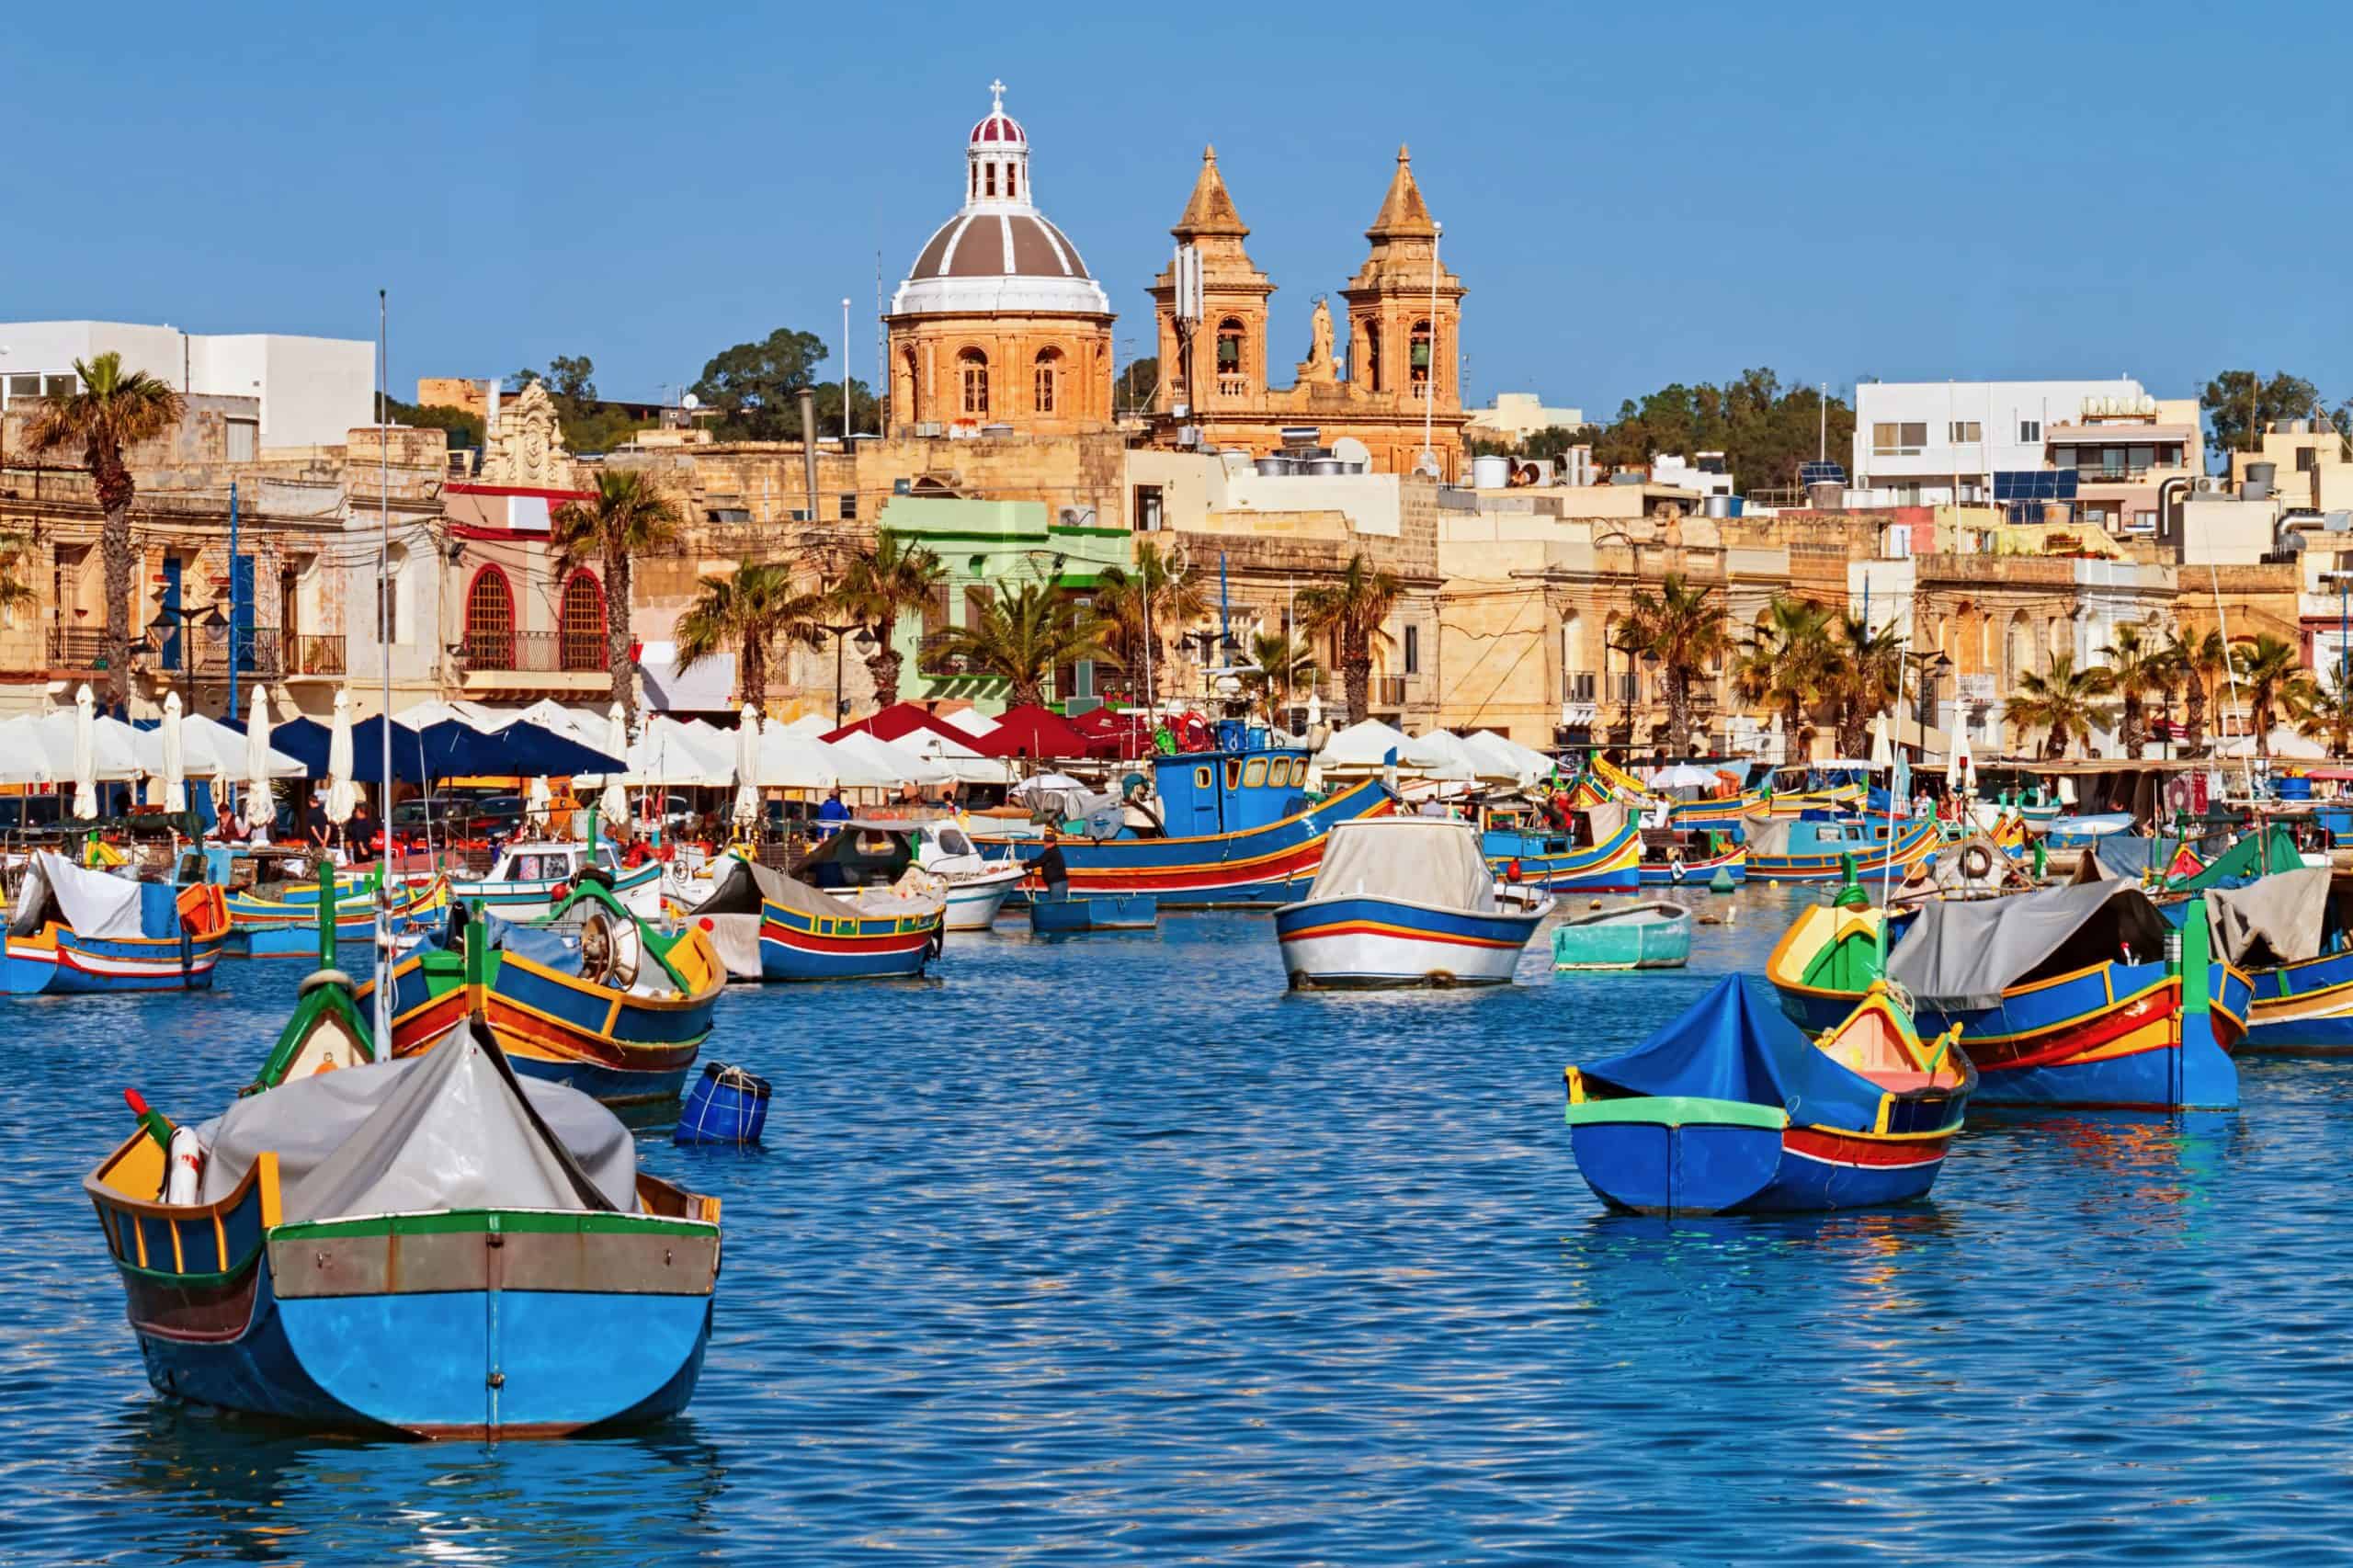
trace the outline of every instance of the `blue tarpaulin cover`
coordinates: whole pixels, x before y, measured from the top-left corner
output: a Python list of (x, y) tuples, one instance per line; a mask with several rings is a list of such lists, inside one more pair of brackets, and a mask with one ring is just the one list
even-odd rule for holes
[(1868, 1129), (1874, 1125), (1882, 1089), (1829, 1059), (1774, 1007), (1760, 1005), (1739, 975), (1722, 980), (1688, 1009), (1630, 1051), (1579, 1069), (1584, 1078), (1635, 1096), (1706, 1097), (1781, 1108), (1798, 1123)]

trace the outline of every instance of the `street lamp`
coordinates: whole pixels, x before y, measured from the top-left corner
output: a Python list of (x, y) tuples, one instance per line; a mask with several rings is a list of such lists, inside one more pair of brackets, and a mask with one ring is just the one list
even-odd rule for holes
[(2341, 694), (2347, 684), (2348, 659), (2353, 657), (2353, 648), (2348, 648), (2347, 589), (2353, 583), (2353, 571), (2336, 569), (2323, 572), (2320, 576), (2324, 583), (2334, 582), (2340, 589), (2340, 640), (2337, 664), (2338, 687)]
[(1904, 657), (1919, 665), (1916, 683), (1915, 721), (1919, 727), (1922, 750), (1926, 750), (1925, 734), (1928, 722), (1930, 699), (1934, 682), (1952, 667), (1952, 661), (1941, 650), (1906, 651)]
[(187, 706), (190, 715), (195, 712), (195, 673), (199, 646), (189, 632), (193, 630), (218, 631), (231, 624), (216, 606), (208, 608), (200, 617), (176, 601), (160, 605), (157, 616), (145, 629), (147, 635), (158, 639), (157, 649), (159, 659), (163, 651), (160, 639), (175, 626), (179, 627), (185, 654), (184, 665), (187, 675)]
[(1209, 682), (1213, 655), (1222, 655), (1228, 665), (1242, 653), (1241, 644), (1229, 631), (1205, 630), (1180, 634), (1173, 640), (1181, 646), (1190, 648), (1198, 645), (1199, 651), (1198, 661), (1202, 667), (1204, 698), (1211, 695)]
[(848, 706), (844, 690), (843, 650), (845, 638), (849, 638), (859, 650), (862, 658), (868, 657), (880, 646), (861, 622), (849, 622), (837, 625), (825, 625), (819, 628), (835, 639), (836, 665), (835, 688), (835, 723), (837, 728), (846, 721)]

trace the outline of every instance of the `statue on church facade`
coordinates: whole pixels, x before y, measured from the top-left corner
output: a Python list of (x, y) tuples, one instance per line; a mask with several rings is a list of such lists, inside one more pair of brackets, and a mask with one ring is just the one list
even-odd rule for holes
[(1309, 357), (1294, 368), (1299, 384), (1329, 383), (1336, 381), (1336, 368), (1334, 357), (1334, 325), (1327, 301), (1320, 296), (1316, 301), (1312, 318), (1311, 347)]

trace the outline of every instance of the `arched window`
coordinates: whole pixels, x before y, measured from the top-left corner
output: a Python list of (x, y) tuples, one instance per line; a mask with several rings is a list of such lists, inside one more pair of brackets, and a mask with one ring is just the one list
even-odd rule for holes
[(1057, 408), (1058, 385), (1062, 369), (1063, 357), (1059, 349), (1049, 347), (1039, 352), (1036, 357), (1033, 373), (1033, 393), (1035, 411), (1040, 414), (1052, 414)]
[(1017, 197), (1017, 165), (1010, 162), (1006, 165), (1006, 194), (1009, 199)]
[(1239, 377), (1245, 374), (1244, 355), (1245, 325), (1238, 318), (1226, 318), (1219, 323), (1216, 338), (1216, 371), (1221, 378)]
[(1377, 324), (1368, 322), (1365, 326), (1365, 379), (1369, 389), (1376, 392), (1388, 390), (1383, 379), (1381, 332)]
[(1410, 337), (1410, 376), (1417, 396), (1426, 396), (1427, 388), (1432, 381), (1435, 358), (1435, 339), (1431, 323), (1426, 319), (1415, 322)]
[(994, 161), (985, 165), (984, 189), (987, 196), (993, 198), (997, 194), (997, 166)]
[(2008, 687), (2014, 690), (2021, 677), (2034, 672), (2038, 662), (2035, 631), (2025, 611), (2020, 610), (2014, 613), (2007, 633), (2006, 678)]
[(575, 571), (565, 585), (560, 607), (560, 664), (563, 671), (596, 671), (607, 667), (606, 597), (601, 585), (594, 574), (584, 568)]
[(492, 670), (514, 669), (516, 650), (514, 600), (506, 574), (495, 565), (486, 565), (478, 572), (469, 588), (466, 603), (465, 644), (469, 667)]
[(989, 413), (989, 381), (987, 357), (977, 348), (967, 348), (959, 355), (959, 363), (961, 381), (962, 411), (966, 416), (985, 417)]
[(910, 347), (900, 354), (892, 398), (891, 415), (894, 422), (906, 423), (919, 418), (917, 395), (918, 379), (917, 360), (914, 349)]

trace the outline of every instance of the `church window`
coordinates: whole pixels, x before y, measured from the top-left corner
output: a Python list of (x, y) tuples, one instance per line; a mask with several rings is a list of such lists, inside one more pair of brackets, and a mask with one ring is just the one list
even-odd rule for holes
[(980, 170), (978, 165), (974, 164), (969, 171), (970, 176), (971, 196), (975, 199), (979, 196), (980, 185)]
[(1384, 382), (1380, 326), (1369, 322), (1365, 328), (1365, 354), (1367, 380), (1370, 390), (1377, 391), (1388, 390)]
[(1434, 336), (1431, 324), (1427, 319), (1415, 322), (1412, 330), (1410, 348), (1411, 380), (1419, 386), (1431, 381), (1434, 358)]
[(1217, 368), (1221, 374), (1235, 374), (1241, 371), (1244, 325), (1238, 319), (1229, 318), (1220, 323), (1216, 345)]
[(468, 665), (475, 669), (506, 670), (514, 668), (516, 641), (513, 597), (506, 575), (496, 565), (486, 565), (479, 571), (470, 585), (467, 597), (464, 636)]
[(984, 184), (986, 195), (993, 198), (997, 194), (996, 184), (996, 165), (993, 162), (985, 165)]
[(1009, 198), (1017, 197), (1017, 165), (1008, 163), (1006, 167), (1006, 195)]
[(975, 348), (967, 348), (959, 357), (961, 383), (963, 415), (971, 416), (986, 416), (989, 412), (988, 362), (985, 354)]
[(563, 589), (560, 611), (560, 664), (564, 671), (597, 671), (607, 666), (606, 598), (600, 582), (584, 567), (574, 572)]
[(1055, 413), (1062, 356), (1058, 349), (1050, 347), (1038, 352), (1034, 369), (1034, 403), (1036, 411), (1040, 414)]

